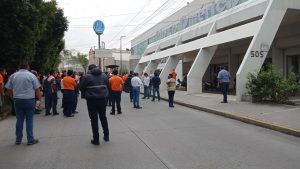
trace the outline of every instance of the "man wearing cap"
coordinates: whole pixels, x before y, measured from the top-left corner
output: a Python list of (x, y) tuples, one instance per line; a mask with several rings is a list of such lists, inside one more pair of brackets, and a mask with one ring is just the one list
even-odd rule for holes
[(221, 90), (223, 94), (223, 101), (220, 103), (228, 103), (227, 100), (227, 94), (229, 86), (230, 79), (230, 75), (228, 71), (226, 70), (224, 66), (223, 67), (222, 65), (221, 70), (218, 74), (217, 79), (218, 77), (218, 88), (220, 85), (221, 89)]

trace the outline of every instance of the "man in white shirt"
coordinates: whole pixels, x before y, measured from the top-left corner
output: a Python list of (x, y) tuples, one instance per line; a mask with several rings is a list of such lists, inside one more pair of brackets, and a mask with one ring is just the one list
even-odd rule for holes
[(138, 73), (134, 73), (134, 77), (131, 79), (131, 83), (133, 91), (133, 104), (134, 108), (141, 109), (139, 102), (140, 88), (142, 85), (143, 84), (141, 80), (138, 76)]
[(147, 73), (144, 73), (143, 81), (144, 85), (144, 97), (141, 99), (145, 99), (147, 96), (148, 100), (150, 97), (149, 90), (150, 78)]

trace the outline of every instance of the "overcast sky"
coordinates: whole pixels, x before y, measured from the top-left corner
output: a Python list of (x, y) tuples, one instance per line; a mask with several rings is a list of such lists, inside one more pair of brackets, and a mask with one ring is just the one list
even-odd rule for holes
[[(95, 20), (102, 20), (105, 25), (105, 30), (101, 37), (101, 41), (105, 42), (107, 48), (120, 48), (120, 36), (127, 36), (122, 39), (123, 49), (130, 48), (130, 40), (150, 28), (156, 23), (162, 19), (178, 10), (192, 0), (57, 0), (58, 6), (64, 10), (65, 15), (68, 19), (69, 23), (69, 30), (65, 33), (66, 49), (75, 49), (83, 53), (87, 53), (91, 47), (98, 46), (98, 37), (94, 32), (92, 27)], [(145, 23), (143, 23), (146, 19), (153, 15), (153, 12), (157, 14), (155, 18)]]

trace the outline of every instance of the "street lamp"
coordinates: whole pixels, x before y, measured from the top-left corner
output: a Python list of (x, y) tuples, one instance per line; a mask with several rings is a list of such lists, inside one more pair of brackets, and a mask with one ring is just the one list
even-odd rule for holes
[(120, 39), (120, 69), (119, 74), (123, 73), (121, 72), (122, 70), (122, 38), (127, 37), (125, 36), (121, 36)]

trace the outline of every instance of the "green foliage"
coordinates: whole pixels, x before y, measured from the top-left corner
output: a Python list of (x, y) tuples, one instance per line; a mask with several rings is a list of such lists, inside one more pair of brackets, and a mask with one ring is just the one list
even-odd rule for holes
[(86, 54), (82, 54), (78, 53), (77, 56), (73, 56), (72, 59), (80, 63), (83, 68), (86, 74), (86, 72), (88, 66), (89, 60), (88, 62), (87, 55)]
[(64, 16), (63, 10), (58, 8), (55, 0), (45, 2), (42, 0), (0, 0), (0, 21), (1, 25), (0, 30), (0, 44), (1, 46), (0, 51), (1, 55), (0, 59), (1, 67), (4, 67), (8, 69), (16, 69), (20, 62), (29, 62), (33, 68), (39, 71), (43, 71), (47, 69), (57, 67), (59, 62), (59, 54), (64, 48), (64, 40), (63, 42), (64, 32), (68, 29), (68, 24), (67, 20)]
[(290, 96), (294, 96), (300, 88), (300, 86), (297, 81), (296, 75), (293, 73), (289, 73), (288, 77), (286, 79), (284, 76), (277, 72), (272, 71), (272, 66), (267, 66), (266, 69), (262, 69), (259, 73), (250, 73), (248, 77), (248, 82), (247, 80), (246, 88), (248, 89), (248, 93), (253, 97), (253, 101), (257, 102), (262, 101), (270, 101), (278, 103), (287, 103)]

